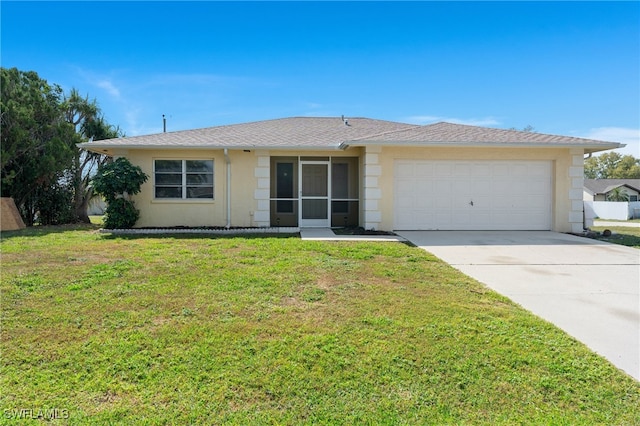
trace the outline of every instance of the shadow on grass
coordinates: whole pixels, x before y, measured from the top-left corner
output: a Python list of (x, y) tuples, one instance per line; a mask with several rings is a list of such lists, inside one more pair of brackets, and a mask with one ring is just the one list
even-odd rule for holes
[(152, 239), (233, 239), (237, 238), (248, 239), (258, 239), (275, 238), (284, 239), (291, 238), (300, 239), (300, 233), (292, 234), (246, 233), (230, 234), (208, 234), (204, 233), (200, 234), (194, 233), (168, 233), (164, 234), (160, 233), (155, 233), (153, 234), (103, 234), (104, 239), (114, 240), (118, 239), (129, 240)]
[(95, 231), (100, 229), (100, 225), (80, 223), (78, 224), (59, 225), (39, 226), (40, 225), (31, 226), (21, 230), (9, 231), (4, 231), (0, 232), (0, 240), (8, 239), (18, 237), (38, 237), (53, 234), (57, 234), (72, 231)]
[[(142, 234), (112, 234), (108, 232), (101, 234), (102, 238), (109, 240), (122, 239), (127, 240), (150, 239), (229, 239), (236, 238), (251, 239), (274, 238), (301, 238), (299, 233), (288, 234), (280, 233), (250, 233), (224, 234), (202, 233), (164, 233)], [(59, 234), (71, 231), (97, 231), (103, 228), (98, 224), (90, 224), (80, 223), (78, 224), (57, 225), (43, 226), (33, 226), (20, 230), (0, 232), (0, 240), (9, 239), (19, 237), (39, 237), (52, 234)]]

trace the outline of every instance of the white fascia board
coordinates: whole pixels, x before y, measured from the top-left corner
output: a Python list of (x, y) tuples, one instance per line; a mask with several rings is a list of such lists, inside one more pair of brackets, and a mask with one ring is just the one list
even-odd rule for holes
[(604, 142), (600, 144), (564, 143), (559, 144), (553, 143), (527, 143), (523, 142), (519, 143), (515, 142), (480, 142), (476, 143), (462, 142), (429, 142), (397, 141), (391, 142), (385, 141), (350, 141), (340, 145), (346, 147), (352, 146), (356, 147), (377, 146), (386, 146), (395, 147), (399, 146), (408, 147), (430, 147), (473, 148), (482, 148), (486, 147), (495, 148), (581, 148), (588, 152), (595, 152), (625, 147), (626, 144), (611, 142)]
[(349, 147), (342, 144), (338, 145), (316, 146), (305, 145), (303, 146), (269, 146), (247, 145), (237, 146), (205, 145), (150, 145), (149, 144), (139, 145), (131, 144), (123, 145), (114, 144), (110, 145), (105, 144), (101, 145), (84, 143), (82, 144), (76, 144), (79, 148), (94, 152), (102, 152), (115, 149), (155, 150), (172, 150), (176, 149), (195, 150), (221, 150), (225, 149), (232, 150), (291, 150), (314, 151), (339, 150), (343, 150)]

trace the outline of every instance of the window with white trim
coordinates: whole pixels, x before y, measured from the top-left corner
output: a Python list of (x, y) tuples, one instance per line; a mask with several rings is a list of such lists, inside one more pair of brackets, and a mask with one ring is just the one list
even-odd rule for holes
[(154, 191), (156, 199), (214, 199), (214, 181), (213, 176), (214, 164), (213, 160), (188, 160), (158, 159), (154, 161)]

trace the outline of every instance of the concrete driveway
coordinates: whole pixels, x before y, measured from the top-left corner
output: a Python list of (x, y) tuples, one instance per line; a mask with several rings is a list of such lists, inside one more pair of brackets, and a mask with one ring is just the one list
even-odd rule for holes
[(537, 315), (561, 328), (634, 378), (640, 381), (640, 250), (565, 234), (537, 231), (401, 231), (396, 233), (500, 293)]

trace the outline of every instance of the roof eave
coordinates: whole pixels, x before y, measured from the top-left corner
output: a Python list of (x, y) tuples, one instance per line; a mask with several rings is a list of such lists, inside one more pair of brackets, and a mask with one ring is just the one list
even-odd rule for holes
[(462, 142), (440, 141), (419, 142), (411, 141), (350, 141), (341, 144), (347, 146), (361, 147), (372, 146), (381, 146), (386, 145), (391, 146), (414, 147), (436, 147), (459, 148), (483, 148), (487, 147), (492, 148), (581, 148), (588, 152), (596, 152), (625, 147), (625, 144), (610, 142), (599, 144), (569, 143), (516, 142)]
[(143, 145), (129, 144), (116, 145), (110, 144), (81, 143), (76, 145), (80, 148), (89, 151), (99, 153), (105, 153), (117, 150), (173, 150), (177, 149), (192, 150), (222, 150), (226, 149), (231, 150), (296, 150), (310, 151), (345, 150), (349, 146), (344, 144), (321, 146), (305, 145), (273, 146), (243, 145), (174, 145), (153, 145), (145, 144)]

